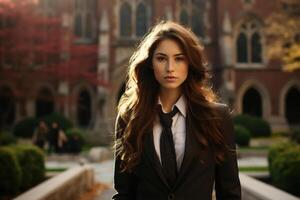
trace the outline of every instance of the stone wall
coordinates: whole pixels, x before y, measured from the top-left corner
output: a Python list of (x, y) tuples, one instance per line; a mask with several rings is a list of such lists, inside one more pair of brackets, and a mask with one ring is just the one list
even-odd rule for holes
[(239, 175), (241, 183), (242, 189), (242, 199), (245, 200), (300, 200), (300, 199), (283, 191), (272, 186), (264, 183), (248, 176), (240, 173)]
[(94, 172), (92, 167), (88, 165), (84, 165), (82, 166), (74, 167), (54, 177), (49, 179), (15, 198), (15, 200), (62, 200), (60, 199), (67, 200), (75, 200), (79, 198), (82, 193), (91, 188), (94, 184)]

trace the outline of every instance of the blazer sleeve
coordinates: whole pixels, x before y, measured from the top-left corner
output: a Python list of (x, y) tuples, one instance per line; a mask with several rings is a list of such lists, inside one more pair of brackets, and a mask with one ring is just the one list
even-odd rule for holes
[(228, 146), (230, 150), (225, 156), (225, 160), (217, 165), (216, 168), (215, 184), (216, 196), (217, 200), (241, 200), (241, 188), (238, 174), (238, 170), (236, 152), (234, 134), (233, 124), (232, 119), (227, 106), (222, 106), (222, 126), (224, 137)]
[[(117, 193), (112, 197), (112, 199), (119, 200), (134, 200), (136, 199), (135, 195), (136, 191), (137, 179), (133, 172), (121, 171), (120, 167), (121, 163), (121, 161), (120, 157), (115, 155), (115, 160), (114, 181), (114, 187)], [(125, 127), (124, 124), (119, 116), (116, 118), (115, 133), (116, 138), (117, 138), (121, 137), (123, 128)]]

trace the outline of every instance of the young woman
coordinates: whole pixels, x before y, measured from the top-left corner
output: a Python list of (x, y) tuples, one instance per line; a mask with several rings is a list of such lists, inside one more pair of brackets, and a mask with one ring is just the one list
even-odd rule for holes
[(232, 123), (227, 107), (216, 102), (215, 95), (208, 85), (207, 81), (209, 77), (203, 54), (203, 47), (195, 35), (189, 30), (174, 22), (161, 22), (154, 27), (145, 37), (130, 60), (126, 90), (120, 101), (118, 109), (118, 116), (116, 122), (116, 152), (114, 184), (117, 192), (112, 198), (118, 200), (165, 200), (169, 199), (184, 200), (211, 200), (213, 188), (215, 188), (217, 199), (241, 199), (240, 182), (239, 182)]
[(47, 125), (45, 121), (41, 120), (42, 121), (39, 121), (38, 127), (35, 129), (32, 140), (33, 140), (33, 143), (39, 147), (44, 150), (46, 142), (47, 142), (48, 133), (48, 129), (49, 130)]

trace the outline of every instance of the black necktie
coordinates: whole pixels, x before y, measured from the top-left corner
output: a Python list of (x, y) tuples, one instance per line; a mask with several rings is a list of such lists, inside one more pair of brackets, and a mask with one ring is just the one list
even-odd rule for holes
[(177, 167), (176, 156), (173, 138), (171, 127), (172, 125), (172, 117), (175, 116), (179, 109), (175, 106), (173, 110), (171, 112), (167, 113), (163, 113), (162, 109), (160, 106), (159, 113), (160, 122), (162, 126), (162, 131), (160, 139), (160, 146), (161, 160), (163, 171), (170, 186), (173, 186), (176, 180), (177, 174)]

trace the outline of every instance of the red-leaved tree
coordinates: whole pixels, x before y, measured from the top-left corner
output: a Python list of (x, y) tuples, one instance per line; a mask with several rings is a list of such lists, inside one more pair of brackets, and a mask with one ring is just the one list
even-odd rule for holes
[[(43, 10), (35, 0), (0, 0), (0, 83), (9, 81), (14, 83), (14, 97), (16, 101), (20, 103), (21, 115), (26, 116), (25, 101), (29, 98), (35, 98), (32, 89), (34, 85), (41, 81), (47, 81), (55, 85), (59, 84), (59, 82), (64, 81), (71, 85), (76, 83), (76, 81), (83, 80), (94, 86), (102, 85), (107, 87), (107, 84), (97, 78), (97, 44), (77, 44), (73, 41), (77, 40), (70, 27), (62, 27), (62, 18), (59, 14), (50, 16), (43, 13)], [(1, 109), (9, 111), (6, 107)], [(62, 100), (57, 97), (56, 101)], [(0, 119), (3, 123), (5, 119)], [(1, 117), (5, 116), (2, 112)]]

